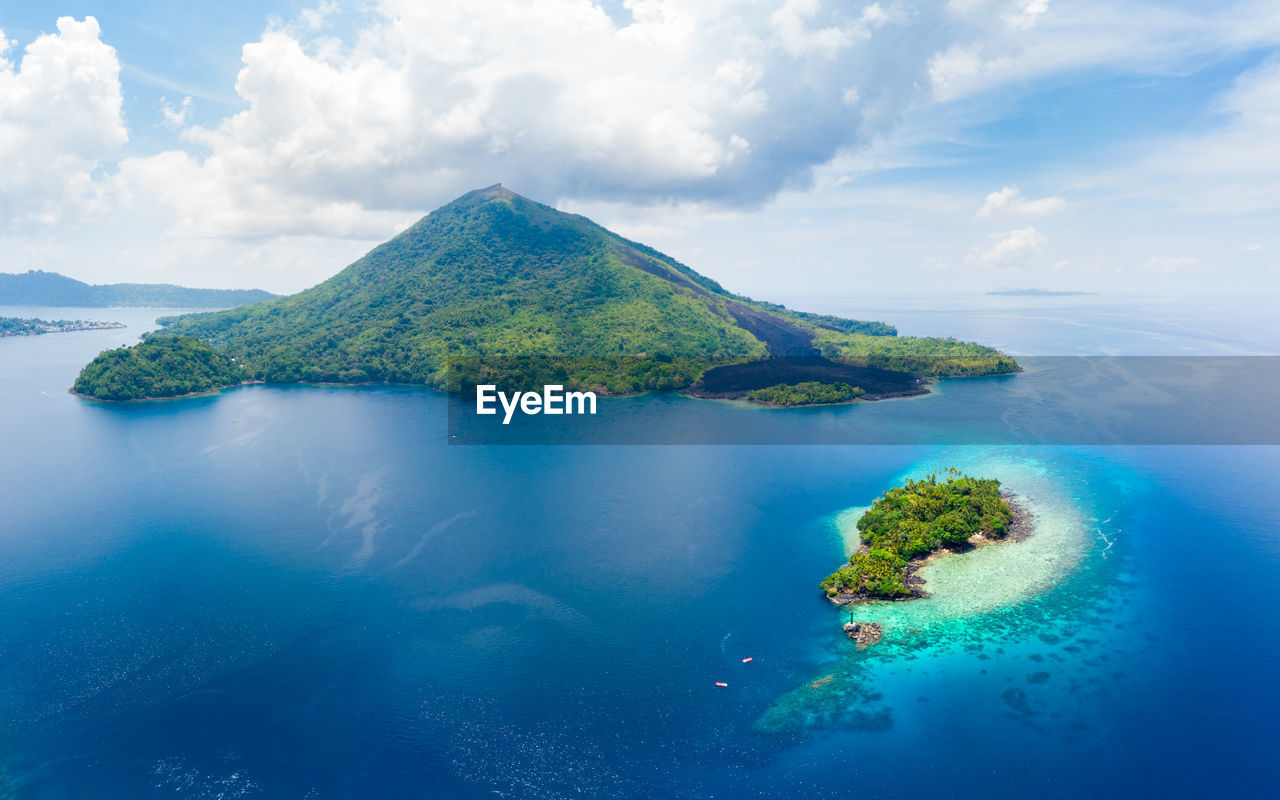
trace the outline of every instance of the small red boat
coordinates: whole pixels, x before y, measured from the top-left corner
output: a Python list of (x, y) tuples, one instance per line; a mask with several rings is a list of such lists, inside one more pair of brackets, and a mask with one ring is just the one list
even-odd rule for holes
[(727, 683), (723, 682), (715, 682), (716, 687), (727, 687), (728, 685)]

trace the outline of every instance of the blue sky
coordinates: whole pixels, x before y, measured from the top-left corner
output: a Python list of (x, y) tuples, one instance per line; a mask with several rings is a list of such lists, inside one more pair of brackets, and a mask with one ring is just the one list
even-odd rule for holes
[(0, 74), (0, 237), (8, 257), (0, 270), (51, 269), (91, 281), (140, 280), (295, 291), (323, 279), (422, 215), (467, 190), (499, 181), (535, 199), (575, 211), (674, 255), (737, 290), (753, 294), (909, 291), (971, 292), (1009, 285), (1120, 292), (1188, 293), (1275, 292), (1280, 264), (1280, 152), (1280, 8), (1274, 2), (1125, 4), (1047, 0), (833, 3), (816, 0), (631, 0), (597, 5), (585, 0), (324, 2), (272, 4), (78, 3), (0, 10), (6, 48)]

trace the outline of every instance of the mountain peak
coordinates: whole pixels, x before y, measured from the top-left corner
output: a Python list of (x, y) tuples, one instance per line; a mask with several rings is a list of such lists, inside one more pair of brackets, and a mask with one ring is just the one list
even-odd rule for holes
[(519, 196), (517, 194), (504, 187), (500, 182), (493, 185), (482, 189), (476, 190), (477, 196), (486, 197), (494, 197), (511, 198)]
[[(169, 324), (167, 335), (186, 335), (207, 341), (252, 378), (271, 382), (410, 383), (457, 391), (482, 372), (496, 385), (525, 386), (552, 382), (620, 395), (650, 389), (688, 389), (719, 364), (769, 364), (715, 379), (721, 391), (744, 393), (788, 383), (866, 381), (868, 373), (829, 372), (874, 360), (877, 366), (937, 372), (937, 355), (945, 355), (946, 375), (1016, 371), (1018, 365), (993, 349), (953, 341), (897, 338), (893, 326), (794, 311), (729, 293), (716, 282), (650, 247), (622, 238), (587, 219), (529, 200), (497, 184), (471, 192), (435, 211), (323, 283), (298, 294), (229, 311), (183, 316)], [(110, 351), (89, 366), (76, 390), (94, 397), (161, 397), (184, 393), (194, 386), (188, 358), (149, 373), (151, 360), (122, 357)], [(800, 372), (773, 369), (799, 355)], [(822, 357), (837, 354), (846, 367)]]
[(498, 183), (491, 186), (471, 191), (456, 199), (451, 205), (475, 205), (493, 199), (516, 200), (529, 200)]

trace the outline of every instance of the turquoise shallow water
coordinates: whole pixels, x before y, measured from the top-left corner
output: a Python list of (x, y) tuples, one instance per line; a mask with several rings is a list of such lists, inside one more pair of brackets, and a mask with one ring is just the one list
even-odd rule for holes
[[(1123, 533), (1117, 508), (1099, 517), (1105, 505), (1119, 505), (1113, 498), (1127, 476), (1118, 471), (1100, 471), (1073, 453), (1025, 448), (963, 448), (943, 451), (914, 464), (899, 480), (955, 466), (971, 474), (997, 475), (1034, 520), (1034, 533), (1024, 541), (992, 544), (965, 554), (938, 557), (919, 571), (929, 597), (912, 601), (867, 603), (831, 610), (837, 624), (847, 619), (880, 623), (885, 628), (882, 643), (861, 653), (840, 642), (815, 680), (788, 694), (762, 717), (761, 727), (770, 729), (816, 718), (838, 717), (845, 709), (867, 714), (868, 709), (839, 701), (846, 696), (865, 698), (883, 691), (868, 688), (889, 681), (920, 688), (905, 678), (917, 668), (903, 665), (921, 659), (953, 660), (960, 655), (982, 661), (1016, 662), (1028, 654), (1009, 655), (1026, 642), (1055, 652), (1030, 654), (1025, 683), (1043, 685), (1069, 661), (1081, 672), (1079, 653), (1085, 649), (1075, 638), (1079, 624), (1102, 625), (1097, 615), (1104, 606), (1111, 617), (1120, 613), (1127, 601), (1115, 580), (1121, 556), (1113, 546)], [(850, 553), (857, 543), (856, 519), (866, 507), (858, 506), (834, 514), (827, 522), (843, 553)], [(1024, 681), (1013, 681), (1007, 673), (1000, 677), (1012, 684), (999, 692), (1011, 711), (1029, 715)], [(1066, 678), (1078, 693), (1079, 681), (1074, 675)], [(892, 705), (880, 709), (887, 722)], [(917, 696), (907, 706), (925, 702)], [(990, 674), (985, 666), (977, 674)]]
[[(15, 797), (449, 797), (1178, 796), (1270, 793), (1280, 694), (1267, 675), (1280, 650), (1276, 582), (1280, 575), (1280, 455), (1271, 447), (449, 447), (443, 397), (413, 388), (248, 387), (211, 398), (118, 407), (91, 405), (64, 394), (80, 363), (99, 349), (129, 340), (157, 314), (145, 311), (62, 310), (56, 315), (121, 319), (133, 329), (0, 341), (0, 435), (6, 446), (0, 494), (0, 787)], [(823, 600), (815, 584), (845, 557), (838, 518), (903, 478), (951, 465), (998, 474), (1034, 508), (1042, 528), (1030, 540), (939, 561), (930, 567), (931, 600), (858, 608), (888, 625), (885, 642), (860, 653), (838, 630), (846, 613)], [(1074, 322), (1081, 348), (1117, 321), (1094, 308), (1094, 326)], [(979, 339), (993, 318), (982, 310), (956, 332)], [(638, 415), (662, 398), (634, 399)]]

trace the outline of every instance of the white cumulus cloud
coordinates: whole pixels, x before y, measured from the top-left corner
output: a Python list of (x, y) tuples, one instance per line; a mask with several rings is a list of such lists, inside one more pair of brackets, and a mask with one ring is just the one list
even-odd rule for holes
[(978, 255), (976, 260), (983, 265), (1002, 268), (1014, 268), (1027, 266), (1039, 253), (1046, 238), (1033, 226), (1025, 228), (1012, 230), (1005, 233), (992, 235), (993, 244)]
[(785, 49), (793, 56), (800, 57), (815, 55), (830, 59), (855, 42), (869, 38), (872, 31), (890, 21), (892, 15), (876, 2), (865, 7), (857, 18), (848, 22), (832, 24), (820, 27), (810, 22), (824, 10), (821, 0), (786, 0), (770, 17), (770, 22)]
[(193, 109), (193, 100), (191, 96), (185, 96), (176, 106), (169, 104), (166, 97), (161, 97), (160, 107), (164, 124), (168, 127), (179, 128), (186, 124)]
[[(130, 197), (151, 189), (171, 201), (182, 231), (193, 235), (247, 237), (266, 236), (275, 224), (288, 233), (366, 233), (408, 213), (421, 213), (467, 190), (500, 181), (530, 196), (552, 201), (564, 197), (621, 199), (642, 203), (688, 200), (750, 206), (763, 203), (784, 187), (810, 181), (809, 170), (869, 138), (910, 103), (915, 90), (875, 84), (850, 92), (850, 78), (875, 70), (908, 87), (924, 65), (920, 55), (874, 41), (879, 30), (906, 21), (903, 11), (871, 3), (848, 13), (842, 4), (809, 0), (764, 4), (738, 0), (696, 3), (673, 0), (629, 0), (630, 20), (617, 21), (588, 0), (495, 0), (491, 2), (384, 0), (359, 34), (344, 42), (323, 34), (323, 19), (310, 14), (298, 24), (277, 24), (244, 48), (235, 90), (249, 107), (211, 127), (186, 127), (183, 139), (207, 149), (207, 154), (167, 153), (123, 162), (117, 182)], [(188, 191), (170, 190), (179, 173)]]
[(128, 138), (123, 116), (118, 60), (114, 49), (101, 41), (98, 20), (90, 16), (81, 21), (63, 16), (56, 21), (57, 33), (42, 35), (29, 44), (19, 60), (10, 57), (11, 44), (0, 30), (0, 165), (0, 224), (55, 223), (69, 213), (91, 209), (104, 203), (104, 187), (91, 176), (99, 165), (115, 158)]
[(1049, 10), (1049, 0), (1021, 0), (1006, 16), (1006, 23), (1013, 28), (1020, 30), (1027, 30), (1035, 26), (1040, 17)]
[(1003, 215), (1026, 216), (1044, 216), (1061, 210), (1066, 206), (1062, 197), (1053, 196), (1032, 200), (1025, 199), (1018, 188), (1007, 186), (987, 195), (982, 206), (975, 215), (975, 219), (987, 219)]
[[(36, 267), (115, 270), (179, 271), (217, 274), (220, 280), (251, 285), (259, 263), (281, 275), (272, 288), (293, 288), (332, 272), (353, 254), (464, 191), (496, 182), (560, 207), (612, 208), (608, 222), (651, 233), (689, 230), (686, 253), (696, 253), (695, 230), (716, 229), (736, 243), (760, 232), (763, 206), (782, 214), (828, 197), (850, 209), (803, 214), (847, 239), (844, 250), (878, 240), (886, 266), (953, 257), (971, 244), (972, 216), (1002, 230), (968, 256), (970, 266), (1040, 265), (1044, 238), (1030, 223), (1063, 210), (1061, 229), (1081, 233), (1055, 242), (1054, 257), (1085, 265), (1106, 260), (1089, 249), (1106, 243), (1108, 263), (1143, 266), (1155, 237), (1176, 226), (1186, 241), (1166, 242), (1175, 253), (1210, 257), (1193, 242), (1198, 216), (1252, 213), (1225, 247), (1239, 255), (1239, 242), (1268, 242), (1267, 213), (1279, 207), (1280, 66), (1256, 58), (1214, 109), (1187, 109), (1192, 126), (1135, 144), (1129, 157), (1110, 163), (1066, 152), (1056, 175), (1027, 164), (1025, 184), (1069, 187), (1073, 203), (1005, 186), (975, 201), (1006, 178), (967, 178), (952, 191), (911, 183), (962, 156), (967, 133), (1010, 112), (1011, 98), (1060, 85), (1059, 77), (1151, 76), (1168, 79), (1280, 45), (1280, 9), (1273, 0), (1230, 0), (1224, 5), (1032, 0), (956, 0), (933, 4), (894, 0), (624, 0), (605, 7), (590, 0), (371, 0), (354, 5), (318, 0), (291, 21), (274, 21), (244, 46), (234, 88), (237, 113), (194, 123), (189, 88), (134, 68), (125, 77), (164, 91), (170, 99), (138, 109), (135, 123), (176, 132), (171, 144), (120, 161), (128, 135), (121, 106), (120, 63), (94, 18), (58, 20), (56, 31), (19, 48), (0, 37), (0, 232), (3, 244)], [(79, 249), (40, 238), (45, 222), (101, 216)], [(792, 261), (831, 245), (809, 227), (789, 240), (773, 261)], [(101, 243), (108, 238), (128, 250), (110, 264)], [(1181, 213), (1178, 224), (1136, 208)], [(758, 253), (722, 267), (732, 273)], [(878, 170), (885, 185), (860, 178)], [(147, 143), (168, 135), (152, 129)]]

